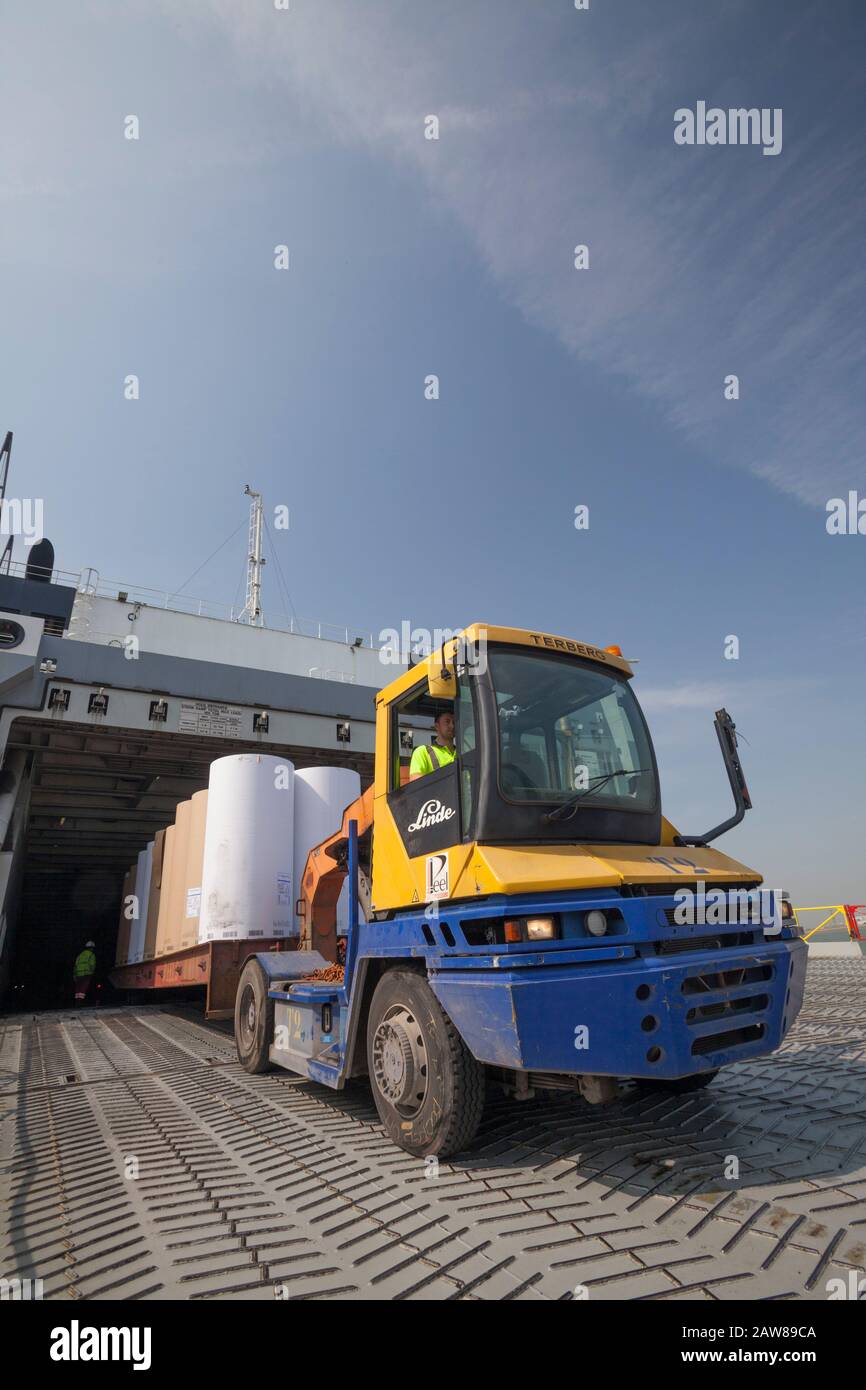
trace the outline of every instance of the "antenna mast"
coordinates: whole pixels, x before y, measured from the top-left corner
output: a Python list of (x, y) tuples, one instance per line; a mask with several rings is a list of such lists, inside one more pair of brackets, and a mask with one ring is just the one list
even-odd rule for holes
[(257, 626), (264, 626), (264, 621), (261, 603), (261, 571), (265, 561), (262, 554), (263, 528), (263, 505), (262, 494), (253, 490), (247, 483), (243, 493), (251, 498), (246, 596), (245, 606), (240, 615), (239, 620)]

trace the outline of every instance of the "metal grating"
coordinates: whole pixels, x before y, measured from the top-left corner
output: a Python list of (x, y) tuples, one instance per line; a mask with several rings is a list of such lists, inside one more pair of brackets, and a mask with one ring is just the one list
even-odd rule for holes
[[(804, 1012), (779, 1055), (730, 1067), (706, 1092), (673, 1097), (635, 1092), (603, 1112), (565, 1094), (516, 1104), (494, 1097), (474, 1151), (437, 1170), (394, 1149), (382, 1134), (365, 1084), (356, 1083), (341, 1095), (282, 1073), (250, 1078), (236, 1065), (230, 1034), (179, 1008), (152, 1006), (8, 1017), (0, 1021), (0, 1137), (6, 1210), (0, 1276), (42, 1278), (46, 1299), (249, 1298), (445, 1300), (570, 1300), (579, 1284), (594, 1298), (717, 1299), (827, 1298), (826, 1280), (863, 1272), (866, 1231), (866, 973), (863, 962), (826, 960), (810, 964)], [(740, 1162), (737, 1180), (724, 1178), (730, 1156)]]

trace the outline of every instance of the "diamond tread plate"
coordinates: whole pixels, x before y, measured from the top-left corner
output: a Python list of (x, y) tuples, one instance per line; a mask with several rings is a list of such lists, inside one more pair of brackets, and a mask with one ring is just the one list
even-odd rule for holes
[(400, 1152), (383, 1135), (365, 1082), (354, 1083), (341, 1095), (284, 1072), (250, 1077), (236, 1063), (231, 1033), (180, 1007), (152, 1005), (0, 1018), (0, 1154), (5, 1210), (0, 1277), (41, 1278), (45, 1299), (325, 1299), (466, 1300), (671, 1299), (826, 1299), (828, 1279), (863, 1277), (866, 1263), (866, 962), (828, 959), (810, 962), (803, 1013), (777, 1055), (727, 1068), (707, 1090), (673, 1098), (631, 1090), (613, 1106), (599, 1110), (565, 1094), (516, 1103), (492, 1093), (480, 1136), (471, 1152), (434, 1167)]

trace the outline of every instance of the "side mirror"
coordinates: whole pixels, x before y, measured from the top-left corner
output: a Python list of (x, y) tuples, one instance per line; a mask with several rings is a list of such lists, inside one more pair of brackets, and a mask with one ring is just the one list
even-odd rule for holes
[(716, 712), (714, 724), (735, 803), (735, 814), (701, 836), (678, 836), (678, 843), (683, 845), (704, 846), (742, 821), (746, 812), (752, 805), (737, 749), (736, 726), (727, 711), (723, 709)]

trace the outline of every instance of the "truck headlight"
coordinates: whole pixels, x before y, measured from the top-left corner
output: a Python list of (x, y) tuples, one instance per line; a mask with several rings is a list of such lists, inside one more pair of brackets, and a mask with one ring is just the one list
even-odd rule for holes
[(605, 935), (608, 928), (608, 920), (606, 914), (600, 910), (592, 910), (586, 915), (585, 922), (587, 929), (593, 936), (598, 937)]
[(526, 940), (542, 940), (553, 939), (557, 936), (556, 920), (551, 917), (526, 918)]
[(557, 938), (559, 934), (557, 917), (534, 917), (532, 918), (506, 920), (504, 924), (504, 937), (506, 942), (511, 943), (526, 941), (534, 941), (549, 940)]

